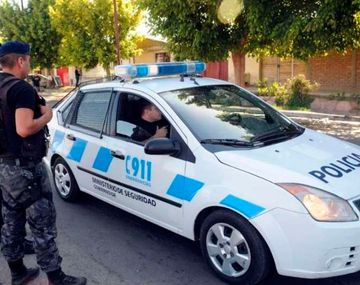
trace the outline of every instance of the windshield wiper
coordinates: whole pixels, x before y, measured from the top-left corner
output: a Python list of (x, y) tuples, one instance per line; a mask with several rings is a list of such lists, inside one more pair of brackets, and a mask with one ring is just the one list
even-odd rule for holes
[(288, 127), (280, 126), (280, 127), (270, 131), (256, 135), (250, 139), (251, 142), (260, 141), (265, 141), (269, 139), (275, 139), (286, 138), (290, 137), (294, 135), (302, 134), (304, 130), (297, 127), (298, 126), (292, 125), (286, 126)]
[(239, 140), (233, 139), (204, 139), (200, 141), (200, 143), (205, 144), (212, 144), (225, 145), (234, 146), (238, 146), (253, 147), (258, 145), (252, 142)]

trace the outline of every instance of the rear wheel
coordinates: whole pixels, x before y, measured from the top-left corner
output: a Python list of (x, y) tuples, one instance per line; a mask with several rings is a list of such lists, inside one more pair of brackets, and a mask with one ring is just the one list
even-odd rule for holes
[(207, 262), (219, 277), (227, 282), (245, 285), (252, 285), (256, 284), (262, 280), (268, 275), (271, 265), (271, 260), (269, 250), (259, 234), (253, 226), (244, 218), (232, 212), (225, 210), (219, 210), (210, 214), (204, 221), (201, 227), (200, 234), (200, 244), (203, 255)]
[(54, 179), (55, 187), (58, 193), (61, 198), (67, 201), (75, 201), (78, 197), (80, 191), (74, 176), (70, 168), (66, 162), (63, 158), (60, 157), (55, 160), (53, 167), (53, 175)]

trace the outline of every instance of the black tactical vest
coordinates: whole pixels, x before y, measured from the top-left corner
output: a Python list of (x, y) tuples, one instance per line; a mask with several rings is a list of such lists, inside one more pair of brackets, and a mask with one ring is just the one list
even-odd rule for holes
[[(8, 151), (8, 144), (14, 143), (8, 140), (5, 129), (6, 119), (7, 118), (12, 115), (14, 116), (13, 111), (11, 111), (8, 105), (7, 98), (7, 93), (14, 85), (20, 81), (17, 77), (9, 76), (3, 80), (0, 84), (0, 145), (0, 157), (7, 157), (12, 156)], [(20, 158), (25, 159), (31, 161), (40, 161), (46, 154), (46, 139), (45, 135), (44, 130), (40, 130), (39, 132), (28, 137), (21, 139)]]

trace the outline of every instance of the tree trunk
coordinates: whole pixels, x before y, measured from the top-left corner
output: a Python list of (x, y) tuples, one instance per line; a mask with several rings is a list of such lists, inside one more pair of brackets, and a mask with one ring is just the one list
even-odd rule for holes
[(244, 77), (245, 71), (245, 53), (243, 53), (240, 51), (234, 51), (236, 52), (232, 52), (232, 57), (234, 68), (234, 77), (236, 85), (245, 86), (245, 75)]
[(104, 69), (105, 69), (107, 77), (110, 77), (111, 74), (110, 69), (109, 67), (105, 67)]
[(118, 18), (119, 16), (117, 10), (117, 5), (116, 0), (113, 0), (114, 18), (114, 24), (115, 40), (115, 44), (117, 64), (118, 66), (121, 62), (120, 45), (120, 41), (119, 26), (118, 22), (119, 22)]

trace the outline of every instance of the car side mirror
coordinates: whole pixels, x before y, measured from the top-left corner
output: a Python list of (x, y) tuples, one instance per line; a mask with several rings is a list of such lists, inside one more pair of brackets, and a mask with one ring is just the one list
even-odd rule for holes
[(180, 144), (176, 141), (171, 140), (167, 138), (154, 138), (156, 139), (152, 139), (146, 143), (144, 147), (144, 151), (146, 154), (155, 155), (169, 155), (179, 153), (181, 149)]

